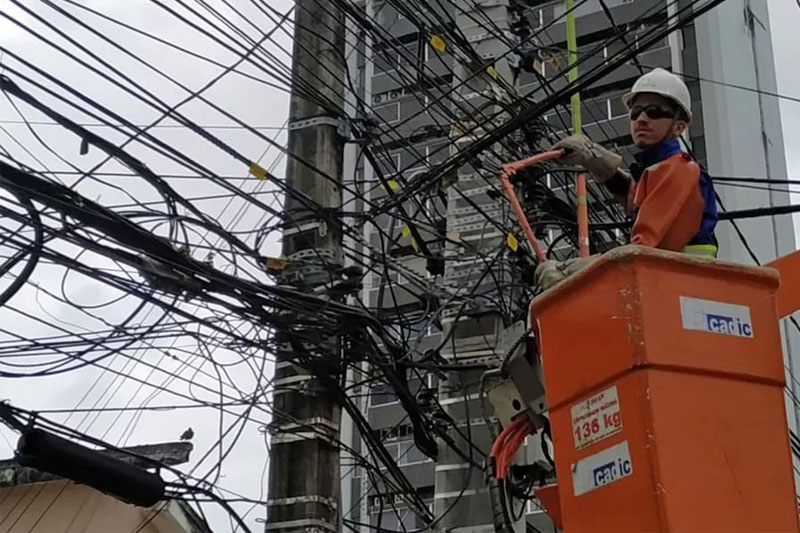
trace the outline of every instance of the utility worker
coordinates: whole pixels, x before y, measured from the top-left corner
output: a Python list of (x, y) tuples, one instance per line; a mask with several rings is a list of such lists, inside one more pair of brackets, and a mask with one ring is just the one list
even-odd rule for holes
[[(630, 167), (630, 175), (621, 169), (623, 162), (622, 157), (581, 135), (572, 135), (554, 146), (565, 151), (561, 160), (568, 164), (582, 166), (593, 175), (594, 179), (609, 190), (634, 219), (631, 235), (631, 243), (713, 258), (717, 255), (717, 242), (714, 231), (717, 220), (716, 202), (712, 181), (706, 172), (692, 157), (681, 150), (680, 139), (692, 119), (689, 90), (681, 79), (664, 69), (658, 68), (638, 78), (630, 92), (623, 97), (623, 102), (629, 112), (631, 137), (639, 151), (634, 155), (635, 161)], [(562, 262), (544, 261), (536, 270), (537, 283), (547, 288), (588, 264), (592, 258)]]

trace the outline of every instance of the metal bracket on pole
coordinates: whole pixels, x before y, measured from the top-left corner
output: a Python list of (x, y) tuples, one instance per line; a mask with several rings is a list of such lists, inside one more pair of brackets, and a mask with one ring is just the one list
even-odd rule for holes
[(271, 436), (271, 442), (273, 445), (310, 440), (321, 440), (333, 446), (338, 446), (337, 438), (338, 426), (331, 420), (321, 417), (314, 417), (309, 419), (287, 422), (274, 422), (268, 426), (268, 430)]
[(352, 132), (351, 121), (346, 118), (338, 118), (327, 116), (318, 116), (289, 122), (287, 130), (292, 131), (324, 125), (335, 127), (337, 128), (337, 133), (342, 137), (348, 140), (352, 138)]
[(335, 533), (337, 531), (337, 527), (327, 521), (318, 519), (302, 519), (298, 520), (294, 520), (269, 523), (265, 525), (265, 530), (268, 531), (291, 529), (308, 533), (313, 533), (323, 531), (331, 531)]
[(312, 230), (318, 230), (320, 236), (324, 237), (327, 233), (328, 228), (326, 220), (317, 220), (317, 221), (285, 228), (283, 233), (284, 237), (294, 235)]
[(324, 505), (332, 509), (338, 508), (338, 505), (335, 499), (327, 497), (315, 495), (307, 495), (301, 496), (283, 498), (269, 499), (266, 503), (267, 506), (304, 504), (311, 503), (316, 503)]

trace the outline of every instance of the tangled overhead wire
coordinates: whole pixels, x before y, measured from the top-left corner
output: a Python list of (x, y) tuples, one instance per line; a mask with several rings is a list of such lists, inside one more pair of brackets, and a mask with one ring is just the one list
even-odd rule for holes
[[(566, 125), (562, 105), (571, 93), (585, 88), (719, 2), (689, 1), (672, 17), (665, 6), (646, 9), (634, 22), (607, 32), (578, 59), (583, 73), (575, 83), (564, 84), (563, 50), (549, 35), (564, 14), (538, 25), (529, 24), (527, 6), (514, 4), (512, 32), (460, 1), (386, 1), (369, 11), (348, 0), (318, 1), (320, 8), (345, 12), (350, 42), (345, 109), (326, 97), (313, 73), (299, 82), (291, 78), (292, 7), (259, 0), (168, 3), (150, 0), (148, 15), (167, 22), (170, 31), (109, 6), (47, 0), (33, 7), (14, 0), (1, 16), (25, 44), (3, 43), (1, 87), (13, 119), (0, 121), (0, 377), (86, 376), (91, 381), (72, 409), (59, 405), (85, 434), (117, 435), (120, 444), (136, 436), (163, 396), (215, 415), (216, 437), (198, 461), (195, 488), (170, 486), (176, 495), (226, 500), (235, 509), (262, 504), (263, 498), (234, 497), (220, 488), (223, 468), (248, 433), (263, 441), (277, 419), (298, 422), (274, 406), (272, 368), (276, 355), (290, 352), (294, 363), (312, 373), (355, 422), (360, 443), (335, 442), (368, 477), (368, 493), (392, 493), (430, 528), (442, 520), (428, 509), (431, 497), (414, 485), (380, 433), (404, 427), (421, 456), (434, 459), (447, 449), (477, 469), (484, 453), (443, 407), (436, 385), (461, 364), (451, 356), (458, 326), (491, 313), (507, 324), (521, 318), (533, 293), (531, 270), (538, 260), (523, 242), (496, 178), (500, 163), (543, 150)], [(266, 92), (283, 97), (291, 91), (323, 108), (333, 119), (349, 119), (354, 171), (342, 183), (344, 202), (339, 210), (321, 205), (286, 184), (280, 164), (285, 159), (309, 166), (285, 145), (286, 123), (262, 124), (270, 110), (240, 103)], [(512, 179), (547, 257), (565, 258), (576, 243), (571, 170), (551, 164)], [(281, 232), (299, 228), (284, 212), (288, 198), (343, 235), (343, 265), (330, 265), (323, 288), (312, 294), (286, 276), (287, 265), (277, 252)], [(458, 25), (463, 16), (505, 45), (517, 80), (499, 80), (489, 106), (463, 96), (470, 83), (502, 58), (484, 58)], [(614, 243), (627, 220), (598, 187), (589, 206), (593, 243)], [(407, 416), (392, 428), (375, 429), (363, 410), (366, 399), (378, 399), (377, 391), (401, 405)], [(482, 234), (472, 241), (449, 232), (453, 209), (474, 209)], [(369, 94), (363, 88), (367, 76), (383, 78), (386, 91)], [(466, 163), (477, 170), (469, 188), (454, 175)], [(606, 143), (622, 143), (627, 133), (600, 129)], [(210, 81), (200, 84), (174, 65), (184, 63)], [(469, 283), (450, 282), (445, 274), (464, 268)], [(476, 202), (473, 187), (496, 199), (494, 204)], [(780, 185), (731, 179), (728, 186)], [(489, 233), (509, 237), (506, 243), (487, 245)], [(457, 139), (479, 130), (486, 134), (465, 144)], [(529, 492), (530, 477), (522, 476), (517, 493)], [(255, 146), (274, 156), (273, 160), (252, 155)], [(409, 28), (398, 37), (389, 26), (396, 23)], [(342, 350), (332, 350), (329, 338), (340, 338)], [(612, 44), (620, 46), (618, 55), (604, 56)], [(330, 263), (326, 257), (312, 257), (306, 263)], [(315, 168), (320, 180), (338, 180)], [(525, 77), (531, 90), (514, 89)], [(505, 264), (511, 264), (512, 275), (501, 276)], [(244, 94), (230, 98), (231, 85)], [(460, 80), (455, 70), (473, 73)]]

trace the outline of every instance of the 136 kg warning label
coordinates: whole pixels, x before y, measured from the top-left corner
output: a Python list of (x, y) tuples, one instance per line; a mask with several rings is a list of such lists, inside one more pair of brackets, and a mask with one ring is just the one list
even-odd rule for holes
[(617, 388), (613, 386), (591, 397), (572, 406), (570, 411), (575, 448), (579, 449), (610, 436), (622, 430), (623, 427)]

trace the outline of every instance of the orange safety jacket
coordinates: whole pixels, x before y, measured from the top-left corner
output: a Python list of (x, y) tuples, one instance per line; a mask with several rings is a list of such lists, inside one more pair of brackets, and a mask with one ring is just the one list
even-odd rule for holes
[(681, 251), (697, 233), (702, 221), (704, 202), (699, 190), (700, 168), (687, 154), (679, 153), (646, 168), (638, 181), (631, 181), (628, 197), (628, 207), (631, 212), (637, 211), (631, 234), (631, 243), (675, 251)]
[[(626, 207), (635, 219), (631, 234), (631, 243), (664, 249), (708, 256), (716, 256), (716, 241), (713, 232), (716, 221), (716, 207), (710, 178), (703, 179), (702, 168), (688, 155), (681, 152), (679, 142), (675, 140), (670, 140), (636, 154), (636, 162), (631, 167), (633, 178), (628, 188)], [(710, 197), (705, 199), (704, 193)]]

